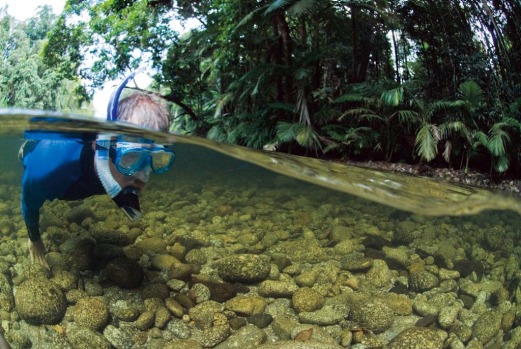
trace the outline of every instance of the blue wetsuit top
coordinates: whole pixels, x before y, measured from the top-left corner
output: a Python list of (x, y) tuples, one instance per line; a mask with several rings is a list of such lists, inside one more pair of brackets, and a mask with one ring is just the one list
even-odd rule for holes
[(94, 158), (95, 152), (92, 148), (92, 143), (70, 140), (40, 140), (31, 152), (25, 155), (23, 161), (25, 169), (22, 181), (22, 214), (31, 240), (36, 241), (40, 240), (39, 223), (39, 210), (46, 200), (60, 199), (65, 200), (76, 200), (99, 194), (104, 194), (105, 191), (94, 168)]

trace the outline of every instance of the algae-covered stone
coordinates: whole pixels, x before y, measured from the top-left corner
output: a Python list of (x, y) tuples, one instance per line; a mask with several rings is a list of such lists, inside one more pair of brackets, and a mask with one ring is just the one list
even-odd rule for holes
[(97, 332), (89, 328), (84, 327), (72, 324), (67, 327), (66, 333), (67, 339), (71, 344), (73, 348), (78, 349), (90, 349), (94, 348), (105, 349), (109, 349), (113, 348), (111, 344), (104, 336)]
[(320, 309), (324, 305), (325, 301), (324, 297), (316, 291), (312, 289), (307, 287), (303, 287), (295, 291), (292, 296), (292, 303), (293, 307), (297, 313), (304, 312), (312, 312)]
[(98, 331), (107, 325), (109, 318), (109, 308), (104, 302), (97, 298), (90, 297), (86, 298), (80, 299), (74, 308), (74, 321), (79, 325), (87, 327)]
[(163, 329), (167, 324), (169, 320), (170, 322), (171, 316), (169, 310), (164, 306), (160, 306), (156, 311), (155, 318), (154, 326), (158, 328)]
[(326, 306), (319, 310), (311, 312), (299, 312), (299, 319), (301, 323), (312, 324), (323, 326), (327, 326), (337, 324), (343, 321), (347, 316), (349, 312), (343, 312), (339, 308), (332, 306)]
[(262, 330), (256, 326), (252, 325), (246, 325), (234, 333), (222, 343), (217, 345), (214, 349), (234, 349), (255, 348), (266, 341), (267, 337), (266, 333)]
[(34, 279), (28, 279), (19, 286), (15, 294), (15, 299), (16, 309), (21, 318), (33, 325), (51, 324), (55, 324), (61, 321), (67, 308), (67, 303), (65, 295), (58, 285), (44, 278), (38, 278)]
[(500, 330), (502, 317), (501, 314), (495, 311), (489, 311), (491, 312), (486, 312), (481, 315), (472, 326), (472, 331), (473, 337), (477, 338), (482, 344), (485, 344), (491, 340), (496, 334)]
[(266, 301), (264, 298), (255, 296), (246, 296), (240, 295), (231, 299), (226, 302), (226, 309), (232, 311), (241, 316), (250, 316), (256, 314), (263, 313), (266, 307)]
[(180, 339), (182, 340), (178, 340), (171, 342), (167, 343), (165, 347), (162, 349), (203, 349), (202, 345), (198, 342), (194, 340), (188, 339)]
[(381, 260), (374, 260), (372, 267), (369, 270), (366, 275), (366, 279), (368, 284), (373, 287), (378, 288), (383, 288), (388, 289), (392, 286), (393, 282), (393, 278), (392, 274), (385, 261)]
[(181, 263), (178, 259), (173, 256), (169, 254), (160, 254), (153, 256), (151, 261), (152, 267), (158, 270), (165, 271), (167, 271), (175, 265)]
[(206, 301), (195, 306), (189, 309), (189, 316), (195, 323), (198, 328), (205, 329), (211, 327), (215, 314), (222, 312), (224, 308), (222, 304), (214, 301)]
[(410, 298), (403, 294), (387, 293), (382, 299), (391, 309), (395, 314), (400, 315), (405, 315), (403, 316), (411, 315), (412, 311), (412, 301)]
[(451, 328), (454, 324), (457, 319), (461, 306), (446, 306), (448, 307), (443, 307), (440, 311), (438, 315), (438, 322), (441, 327), (441, 328), (446, 329)]
[(140, 291), (140, 293), (142, 298), (146, 300), (147, 299), (152, 299), (156, 298), (161, 299), (165, 299), (169, 297), (170, 293), (169, 287), (164, 284), (160, 283), (152, 283), (147, 285)]
[(231, 330), (228, 324), (227, 318), (223, 314), (215, 313), (213, 320), (213, 326), (209, 328), (204, 329), (201, 338), (201, 343), (205, 348), (211, 348), (222, 342), (230, 336)]
[(444, 342), (447, 335), (443, 332), (429, 328), (417, 327), (411, 327), (399, 333), (388, 345), (388, 349), (418, 349), (420, 348), (439, 349), (443, 348)]
[(201, 283), (197, 283), (193, 285), (189, 291), (188, 296), (197, 304), (201, 303), (202, 302), (207, 301), (210, 299), (211, 293), (210, 289), (205, 285)]
[(361, 326), (369, 328), (376, 333), (380, 333), (390, 328), (394, 320), (394, 313), (384, 302), (378, 299), (369, 299), (364, 302), (357, 302), (352, 304), (351, 315), (351, 319), (356, 322)]
[(318, 275), (318, 271), (314, 270), (307, 270), (295, 277), (295, 281), (299, 286), (304, 287), (312, 287), (315, 283), (317, 281)]
[(136, 320), (140, 314), (139, 309), (135, 306), (130, 305), (127, 301), (122, 300), (118, 300), (116, 303), (111, 306), (112, 312), (117, 318), (123, 321), (131, 322)]
[(410, 274), (410, 286), (414, 291), (421, 292), (426, 291), (438, 286), (439, 281), (437, 276), (427, 271), (421, 271), (415, 272)]
[(14, 300), (12, 288), (11, 284), (8, 277), (1, 273), (0, 274), (0, 309), (7, 311), (11, 311), (14, 305)]
[(71, 290), (77, 287), (78, 281), (77, 277), (75, 277), (71, 272), (61, 270), (56, 272), (54, 276), (51, 280), (56, 284), (62, 288), (62, 290), (67, 291)]
[(135, 326), (140, 330), (144, 331), (150, 328), (154, 325), (155, 319), (155, 312), (150, 310), (146, 310), (139, 316), (135, 322)]
[(91, 297), (87, 297), (79, 300), (75, 306), (73, 311), (74, 317), (74, 321), (79, 325), (95, 330), (101, 330), (108, 323), (109, 317), (109, 310), (107, 305), (101, 300), (97, 298)]
[(108, 278), (115, 284), (120, 287), (130, 289), (138, 287), (142, 282), (144, 277), (144, 273), (142, 267), (135, 261), (131, 260), (127, 258), (118, 258), (109, 262), (105, 270)]
[[(126, 328), (118, 327), (112, 325), (108, 325), (103, 332), (104, 337), (111, 343), (114, 348), (121, 349), (129, 349), (133, 347), (134, 341), (132, 336)], [(96, 347), (92, 346), (91, 349)]]
[(271, 297), (276, 298), (283, 297), (291, 297), (298, 287), (295, 283), (288, 281), (267, 280), (262, 282), (259, 286), (258, 292), (260, 296), (267, 297)]
[(165, 305), (172, 315), (178, 318), (182, 318), (184, 314), (184, 309), (175, 299), (171, 298), (167, 298), (166, 300), (165, 298)]
[(252, 254), (239, 254), (237, 255), (229, 256), (222, 258), (215, 263), (216, 268), (220, 277), (225, 281), (247, 283), (252, 283), (262, 281), (269, 275), (271, 268), (269, 256)]
[(280, 316), (276, 316), (273, 321), (271, 326), (273, 331), (277, 336), (279, 338), (283, 340), (291, 338), (291, 333), (294, 328), (298, 325), (298, 322), (293, 318), (288, 315), (282, 315)]
[(147, 238), (142, 240), (135, 243), (136, 247), (137, 247), (145, 253), (150, 255), (161, 254), (166, 253), (166, 242), (162, 239), (157, 237), (153, 237), (151, 238)]

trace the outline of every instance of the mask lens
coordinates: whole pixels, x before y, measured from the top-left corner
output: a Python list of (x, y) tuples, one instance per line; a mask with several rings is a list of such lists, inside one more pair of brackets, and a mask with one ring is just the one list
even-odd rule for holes
[(154, 172), (157, 173), (162, 173), (168, 170), (172, 165), (174, 161), (175, 154), (173, 152), (169, 151), (157, 151), (151, 153), (152, 157), (152, 167)]
[(145, 155), (146, 157), (146, 152), (132, 150), (122, 153), (119, 159), (117, 166), (119, 171), (124, 174), (130, 174), (138, 170), (141, 165), (142, 160)]

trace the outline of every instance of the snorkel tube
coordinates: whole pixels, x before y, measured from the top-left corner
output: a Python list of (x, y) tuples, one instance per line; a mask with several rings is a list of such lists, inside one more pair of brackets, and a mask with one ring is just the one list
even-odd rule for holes
[(107, 115), (107, 121), (117, 121), (118, 113), (117, 114), (118, 108), (118, 106), (119, 98), (123, 90), (131, 79), (133, 79), (135, 75), (135, 72), (133, 72), (129, 75), (128, 75), (116, 89), (111, 96), (111, 97), (108, 104)]
[[(139, 190), (132, 187), (128, 187), (122, 188), (113, 176), (110, 167), (110, 148), (115, 145), (111, 139), (102, 135), (98, 138), (95, 156), (95, 167), (99, 178), (106, 192), (131, 221), (135, 221), (141, 218), (141, 214), (139, 202)], [(113, 93), (110, 99), (107, 110), (107, 121), (117, 121), (118, 117), (118, 104), (120, 95), (127, 84), (136, 74), (133, 72), (123, 80)]]

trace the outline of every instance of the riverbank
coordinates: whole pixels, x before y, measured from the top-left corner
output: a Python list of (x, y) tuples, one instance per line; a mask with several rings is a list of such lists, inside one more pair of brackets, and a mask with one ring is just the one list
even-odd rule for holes
[(437, 168), (426, 165), (413, 165), (401, 163), (391, 163), (380, 161), (368, 161), (364, 162), (348, 161), (344, 161), (345, 164), (355, 166), (374, 169), (427, 177), (460, 184), (470, 185), (493, 190), (499, 190), (508, 194), (515, 195), (521, 195), (521, 180), (507, 178), (496, 176), (490, 174), (473, 171), (456, 170), (447, 168)]

